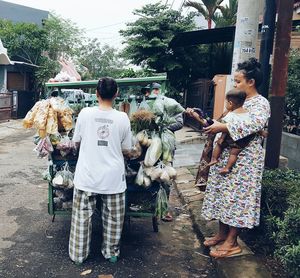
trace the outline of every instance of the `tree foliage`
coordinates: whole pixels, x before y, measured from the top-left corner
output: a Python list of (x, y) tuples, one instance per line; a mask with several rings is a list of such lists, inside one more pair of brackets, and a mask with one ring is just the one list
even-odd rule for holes
[(225, 0), (201, 0), (201, 2), (193, 1), (188, 0), (185, 4), (186, 7), (190, 7), (195, 8), (198, 12), (199, 13), (204, 16), (204, 17), (208, 22), (208, 29), (211, 29), (212, 25), (212, 21), (218, 8), (220, 7), (220, 4)]
[(10, 21), (0, 19), (0, 36), (3, 43), (6, 48), (7, 48), (9, 57), (14, 60), (25, 62), (34, 65), (39, 65), (40, 59), (43, 49), (48, 48), (47, 36), (46, 32), (41, 28), (34, 24), (28, 23), (18, 23), (14, 24)]
[(289, 62), (288, 75), (287, 89), (286, 100), (286, 120), (284, 129), (286, 131), (300, 135), (300, 127), (299, 129), (300, 121), (300, 82), (299, 84), (300, 76), (300, 49), (295, 49), (290, 52)]
[(49, 58), (53, 60), (57, 60), (62, 57), (67, 58), (74, 57), (74, 55), (78, 54), (78, 50), (81, 46), (83, 38), (83, 30), (79, 29), (76, 24), (69, 20), (64, 19), (56, 14), (52, 13), (46, 21), (45, 19), (44, 28), (43, 28), (47, 35), (48, 48), (47, 50)]
[(121, 60), (117, 53), (118, 53), (117, 49), (113, 48), (108, 45), (102, 45), (98, 39), (88, 39), (86, 43), (82, 45), (79, 50), (78, 59), (79, 64), (86, 69), (84, 75), (84, 79), (97, 79), (103, 76), (119, 77), (119, 74), (125, 64), (125, 62)]
[(229, 0), (229, 5), (226, 4), (225, 6), (221, 5), (218, 6), (218, 10), (219, 9), (221, 13), (216, 13), (213, 18), (213, 20), (215, 23), (217, 28), (221, 27), (232, 26), (236, 24), (237, 14), (238, 4), (238, 0)]
[(170, 9), (166, 6), (159, 3), (146, 5), (140, 9), (135, 10), (134, 14), (141, 16), (135, 22), (127, 24), (127, 29), (119, 31), (124, 38), (126, 43), (125, 49), (122, 53), (123, 57), (130, 60), (133, 64), (147, 68), (153, 69), (157, 72), (164, 72), (172, 70), (179, 66), (174, 53), (169, 48), (169, 44), (173, 37), (178, 33), (190, 30), (194, 27), (192, 16), (183, 17), (179, 12)]

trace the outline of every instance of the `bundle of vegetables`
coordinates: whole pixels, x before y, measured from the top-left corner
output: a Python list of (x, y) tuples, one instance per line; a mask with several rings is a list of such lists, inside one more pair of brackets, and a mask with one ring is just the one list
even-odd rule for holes
[(136, 184), (147, 188), (151, 185), (151, 182), (156, 181), (168, 185), (175, 179), (177, 174), (175, 169), (172, 166), (164, 164), (163, 162), (159, 162), (156, 166), (147, 167), (142, 163), (140, 167), (137, 175), (135, 181)]
[(170, 117), (173, 117), (185, 111), (185, 109), (175, 100), (171, 98), (169, 98), (165, 96), (158, 95), (153, 105), (152, 110), (155, 115), (160, 116), (166, 114)]
[(171, 124), (176, 122), (175, 117), (177, 115), (185, 111), (185, 109), (175, 100), (174, 99), (159, 95), (156, 99), (153, 104), (152, 111), (155, 114), (156, 118), (155, 123), (162, 127), (166, 127), (170, 125)]
[(168, 212), (168, 200), (166, 192), (164, 188), (162, 187), (161, 186), (157, 194), (156, 205), (156, 207), (155, 214), (158, 219), (161, 219), (165, 217)]
[(175, 138), (175, 134), (168, 129), (166, 128), (164, 128), (161, 134), (162, 147), (162, 151), (163, 155), (162, 158), (163, 162), (167, 163), (173, 161), (173, 154), (175, 150), (175, 144), (176, 140)]
[(135, 134), (139, 133), (140, 131), (147, 130), (153, 130), (156, 128), (155, 121), (155, 116), (153, 112), (146, 110), (142, 109), (140, 110), (135, 111), (137, 112), (132, 113), (130, 118), (131, 124), (132, 129)]
[(72, 128), (72, 118), (73, 110), (66, 104), (62, 98), (58, 97), (53, 97), (46, 100), (42, 100), (36, 103), (30, 111), (28, 112), (23, 121), (23, 128), (29, 128), (36, 127), (37, 131), (40, 138), (44, 138), (48, 135), (52, 134), (56, 134), (63, 130), (67, 131)]

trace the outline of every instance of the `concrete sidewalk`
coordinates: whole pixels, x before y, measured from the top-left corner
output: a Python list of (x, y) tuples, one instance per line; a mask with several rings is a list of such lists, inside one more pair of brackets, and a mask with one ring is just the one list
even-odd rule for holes
[(23, 128), (22, 123), (22, 119), (18, 119), (16, 120), (10, 119), (12, 120), (1, 121), (0, 124), (0, 140), (13, 134), (17, 131), (20, 130), (22, 130), (27, 131)]
[[(203, 242), (205, 238), (212, 236), (218, 231), (218, 221), (207, 221), (202, 218), (200, 214), (204, 196), (204, 192), (201, 192), (194, 184), (201, 153), (205, 142), (205, 136), (200, 136), (195, 132), (191, 132), (189, 127), (184, 127), (181, 131), (176, 132), (177, 147), (174, 164), (177, 170), (177, 178), (174, 185), (182, 202), (188, 210), (196, 233), (201, 242)], [(239, 243), (243, 250), (242, 253), (231, 257), (220, 259), (212, 259), (217, 269), (217, 271), (220, 277), (233, 278), (267, 278), (271, 277), (271, 274), (258, 258), (253, 253), (243, 241), (239, 239)], [(209, 249), (204, 247), (202, 252), (207, 255), (209, 254)]]

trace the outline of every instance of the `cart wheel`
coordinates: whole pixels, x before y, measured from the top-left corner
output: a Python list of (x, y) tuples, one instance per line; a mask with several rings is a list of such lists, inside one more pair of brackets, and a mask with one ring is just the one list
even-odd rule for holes
[(153, 215), (152, 220), (153, 231), (157, 233), (159, 231), (158, 226), (158, 220), (156, 216), (154, 216)]

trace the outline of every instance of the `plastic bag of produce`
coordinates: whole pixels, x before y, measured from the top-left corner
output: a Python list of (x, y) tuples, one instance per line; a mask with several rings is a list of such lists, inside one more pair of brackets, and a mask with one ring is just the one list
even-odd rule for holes
[(62, 113), (58, 113), (58, 128), (59, 130), (63, 130), (67, 131), (72, 129), (73, 124), (72, 113), (73, 115), (73, 110), (67, 106), (66, 105)]
[(158, 165), (154, 167), (150, 167), (151, 171), (150, 170), (148, 175), (152, 181), (159, 181), (160, 179), (161, 174), (162, 176), (162, 170), (161, 163), (158, 163)]
[(142, 130), (144, 131), (140, 131), (136, 136), (136, 140), (137, 139), (141, 146), (145, 146), (147, 147), (151, 145), (152, 140), (150, 139), (148, 134), (146, 130)]
[(64, 135), (58, 144), (57, 143), (56, 149), (60, 150), (60, 154), (64, 157), (70, 153), (73, 152), (73, 154), (76, 154), (76, 147), (74, 142), (70, 139), (68, 135), (65, 136)]
[(176, 143), (175, 135), (174, 133), (167, 129), (164, 129), (161, 135), (162, 144), (163, 158), (163, 162), (172, 162), (173, 160), (173, 153), (175, 149), (175, 141)]
[(135, 98), (133, 98), (130, 104), (130, 108), (129, 115), (130, 116), (137, 111), (137, 103)]
[(41, 101), (37, 101), (39, 102), (36, 102), (34, 106), (32, 107), (30, 111), (28, 111), (24, 119), (23, 120), (23, 127), (26, 128), (32, 128), (34, 123), (34, 119), (38, 111), (40, 104), (41, 106)]
[(120, 111), (125, 112), (128, 116), (130, 111), (131, 106), (130, 108), (130, 102), (129, 104), (128, 99), (124, 99), (124, 100), (120, 105)]
[(34, 118), (34, 125), (39, 131), (39, 135), (42, 139), (43, 138), (46, 136), (46, 126), (49, 109), (50, 104), (49, 101), (50, 100), (42, 100), (39, 106), (36, 114)]
[(161, 186), (157, 194), (156, 201), (156, 207), (155, 214), (158, 219), (161, 219), (165, 217), (168, 212), (168, 200), (167, 195), (165, 189)]
[(58, 132), (58, 126), (57, 113), (50, 105), (48, 112), (46, 128), (46, 133), (49, 134), (57, 134)]
[(135, 180), (135, 184), (140, 185), (138, 186), (142, 186), (144, 182), (144, 173), (143, 166), (142, 163), (139, 169)]
[(149, 166), (154, 166), (155, 164), (159, 159), (162, 153), (162, 143), (160, 138), (155, 133), (152, 137), (150, 146), (149, 147), (147, 150), (144, 161), (145, 166), (151, 167)]
[(164, 98), (166, 98), (161, 96), (161, 95), (158, 95), (153, 104), (152, 111), (156, 116), (163, 116), (165, 112), (164, 103)]
[(37, 145), (34, 149), (34, 150), (37, 154), (39, 158), (40, 157), (42, 158), (47, 156), (52, 152), (54, 151), (53, 147), (48, 136), (39, 141)]
[(68, 162), (66, 162), (62, 170), (57, 172), (55, 175), (55, 176), (52, 181), (52, 183), (53, 187), (60, 188), (73, 188), (73, 184), (74, 174), (69, 170), (69, 166)]
[(148, 105), (146, 101), (145, 97), (144, 95), (143, 99), (138, 108), (140, 110), (150, 110), (150, 106)]
[(185, 110), (177, 101), (171, 98), (165, 97), (164, 95), (163, 100), (164, 109), (168, 116), (172, 117), (179, 114), (180, 113), (184, 112)]

